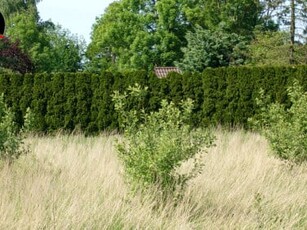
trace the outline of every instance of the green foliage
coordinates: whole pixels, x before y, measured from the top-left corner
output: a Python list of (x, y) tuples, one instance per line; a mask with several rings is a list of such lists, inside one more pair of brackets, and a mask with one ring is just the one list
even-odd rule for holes
[(15, 14), (21, 11), (30, 10), (37, 10), (36, 8), (36, 4), (40, 2), (42, 0), (31, 0), (27, 1), (19, 0), (0, 0), (0, 10), (4, 15), (8, 17), (13, 14)]
[(47, 106), (46, 123), (47, 121), (48, 130), (53, 131), (57, 129), (57, 127), (64, 127), (64, 120), (65, 122), (64, 115), (65, 117), (64, 108), (65, 98), (63, 87), (64, 89), (64, 76), (61, 74), (53, 74), (50, 82), (49, 89), (53, 92), (50, 96), (48, 100)]
[(23, 133), (34, 133), (35, 131), (35, 127), (36, 119), (35, 115), (29, 107), (28, 107), (26, 111), (26, 113), (24, 117), (24, 121), (23, 130), (22, 128)]
[(182, 56), (180, 48), (186, 43), (184, 38), (188, 25), (184, 16), (183, 9), (186, 3), (181, 0), (165, 0), (157, 2), (148, 1), (122, 0), (110, 4), (105, 13), (97, 21), (93, 28), (92, 41), (89, 45), (87, 51), (87, 57), (89, 58), (88, 69), (94, 71), (115, 69), (121, 71), (135, 69), (153, 69), (154, 65), (165, 66), (172, 65), (175, 60)]
[(54, 25), (51, 21), (47, 21), (37, 25), (42, 27), (42, 31), (43, 35), (47, 40), (47, 44), (44, 48), (44, 59), (40, 61), (41, 67), (36, 70), (39, 72), (77, 72), (83, 68), (82, 64), (84, 51), (85, 47), (85, 41), (72, 34), (71, 34), (69, 30), (65, 29), (58, 25)]
[(36, 15), (31, 11), (23, 11), (13, 16), (12, 16), (7, 26), (7, 30), (6, 34), (14, 41), (18, 41), (22, 50), (28, 54), (33, 62), (35, 67), (35, 72), (75, 72), (81, 69), (81, 65), (83, 52), (85, 46), (84, 41), (72, 35), (68, 30), (64, 30), (59, 26), (54, 25), (51, 21), (40, 21), (37, 15)]
[(284, 32), (269, 32), (261, 33), (257, 32), (254, 40), (249, 46), (250, 58), (249, 62), (253, 65), (285, 65), (289, 63), (289, 43), (288, 45), (289, 35)]
[(264, 4), (260, 1), (248, 0), (232, 0), (223, 2), (212, 0), (208, 0), (204, 1), (201, 1), (202, 10), (199, 12), (203, 15), (202, 18), (204, 19), (206, 27), (212, 30), (216, 29), (222, 25), (229, 33), (234, 33), (242, 35), (251, 35), (253, 30), (254, 30), (255, 26), (262, 23), (261, 14), (262, 9), (261, 4)]
[(202, 72), (205, 68), (210, 67), (217, 67), (243, 64), (246, 58), (247, 43), (245, 38), (234, 33), (228, 33), (224, 32), (220, 29), (215, 31), (206, 30), (201, 28), (202, 27), (197, 27), (195, 32), (188, 32), (186, 36), (188, 43), (187, 47), (183, 48), (184, 56), (183, 60), (177, 64), (181, 69), (188, 71), (198, 72)]
[(117, 119), (114, 110), (114, 106), (111, 97), (113, 90), (111, 86), (113, 85), (114, 81), (114, 77), (112, 73), (108, 72), (105, 72), (99, 77), (100, 81), (99, 88), (95, 90), (98, 90), (99, 95), (101, 95), (100, 99), (100, 103), (101, 103), (98, 108), (99, 110), (97, 118), (96, 123), (98, 126), (99, 130), (104, 130), (106, 129), (113, 130), (117, 127), (118, 127)]
[(10, 162), (11, 162), (16, 159), (24, 152), (21, 148), (22, 141), (21, 136), (18, 135), (17, 130), (17, 129), (13, 120), (14, 118), (13, 113), (7, 107), (4, 102), (3, 93), (0, 97), (0, 159), (2, 160), (6, 160)]
[[(103, 15), (96, 22), (93, 27), (92, 40), (87, 49), (87, 57), (89, 58), (88, 69), (92, 71), (109, 70), (124, 70), (139, 69), (152, 70), (154, 66), (172, 66), (176, 62), (180, 61), (183, 56), (182, 48), (186, 48), (187, 44), (186, 35), (195, 33), (194, 28), (198, 26), (206, 29), (211, 32), (219, 30), (222, 27), (225, 33), (222, 35), (223, 39), (219, 39), (220, 33), (217, 33), (211, 36), (223, 41), (223, 43), (236, 40), (238, 36), (247, 36), (251, 39), (255, 25), (264, 24), (263, 20), (261, 19), (262, 9), (260, 2), (252, 0), (234, 0), (221, 2), (213, 0), (204, 1), (200, 0), (187, 1), (183, 0), (164, 0), (156, 1), (146, 0), (142, 1), (136, 0), (121, 0), (110, 4)], [(219, 55), (223, 54), (220, 47), (220, 51)], [(226, 40), (226, 34), (229, 34)], [(195, 50), (200, 47), (196, 46)]]
[[(64, 110), (64, 127), (62, 127), (66, 130), (71, 131), (75, 128), (74, 118), (76, 114), (76, 86), (75, 82), (76, 78), (76, 74), (66, 74), (63, 76), (64, 80), (64, 88), (62, 89), (64, 92), (64, 106), (63, 104)], [(57, 129), (59, 128), (58, 126)]]
[(26, 0), (28, 1), (20, 0), (0, 0), (0, 11), (9, 22), (11, 18), (12, 17), (20, 12), (24, 12), (33, 13), (38, 17), (38, 12), (37, 7), (36, 5), (42, 0)]
[[(193, 130), (185, 123), (189, 118), (192, 112), (193, 104), (191, 99), (182, 102), (179, 109), (173, 102), (169, 103), (165, 100), (162, 100), (161, 107), (158, 111), (146, 114), (142, 106), (142, 102), (147, 92), (137, 85), (134, 87), (128, 87), (129, 93), (121, 94), (117, 91), (113, 94), (113, 99), (115, 103), (115, 110), (118, 112), (121, 126), (124, 130), (124, 141), (117, 144), (117, 148), (120, 158), (124, 164), (128, 179), (134, 189), (147, 189), (155, 185), (159, 186), (163, 194), (181, 191), (176, 189), (183, 189), (189, 179), (197, 175), (201, 170), (201, 163), (200, 158), (202, 153), (213, 144), (214, 137), (208, 132), (201, 130)], [(175, 171), (188, 159), (193, 160), (193, 169), (189, 172), (185, 174)], [(135, 109), (127, 110), (127, 101), (130, 96), (138, 101), (138, 105)]]
[(8, 37), (15, 41), (19, 41), (21, 49), (29, 55), (35, 66), (36, 70), (40, 70), (44, 66), (43, 59), (47, 57), (45, 54), (48, 48), (47, 46), (48, 42), (47, 38), (42, 32), (42, 27), (39, 27), (37, 21), (38, 20), (37, 16), (30, 12), (23, 12), (13, 16), (10, 21), (7, 25), (7, 29), (6, 33)]
[(207, 68), (203, 73), (186, 73), (182, 75), (177, 73), (171, 73), (165, 78), (159, 79), (152, 72), (140, 71), (127, 71), (123, 73), (113, 72), (103, 72), (99, 74), (82, 73), (30, 74), (23, 75), (17, 74), (0, 74), (0, 93), (4, 93), (6, 105), (13, 111), (14, 120), (21, 129), (27, 108), (30, 107), (36, 118), (35, 126), (37, 132), (51, 132), (60, 129), (70, 132), (74, 130), (77, 126), (87, 133), (95, 133), (107, 130), (111, 131), (119, 128), (118, 114), (114, 109), (114, 103), (111, 97), (113, 91), (124, 92), (127, 87), (136, 83), (142, 86), (148, 86), (148, 92), (141, 104), (131, 97), (127, 98), (127, 105), (129, 109), (144, 108), (146, 113), (157, 111), (161, 108), (161, 100), (172, 101), (176, 106), (180, 105), (181, 101), (190, 98), (194, 101), (194, 107), (188, 123), (193, 127), (200, 127), (220, 124), (228, 126), (242, 126), (247, 128), (247, 118), (253, 116), (259, 112), (254, 99), (258, 96), (259, 89), (263, 88), (266, 94), (271, 97), (271, 102), (278, 102), (289, 108), (291, 102), (287, 95), (286, 89), (292, 83), (293, 79), (298, 79), (306, 91), (307, 83), (306, 79), (307, 71), (307, 66), (249, 67)]
[(258, 117), (253, 119), (254, 126), (261, 130), (269, 142), (275, 155), (276, 155), (283, 159), (299, 162), (307, 160), (307, 92), (305, 92), (296, 80), (293, 85), (294, 86), (289, 87), (287, 91), (292, 105), (288, 108), (279, 103), (267, 104), (268, 98), (264, 96), (264, 91), (260, 90), (260, 97), (256, 100), (261, 112)]
[[(290, 37), (288, 33), (284, 32), (273, 32), (268, 31), (268, 32), (255, 32), (255, 38), (248, 47), (249, 53), (249, 57), (248, 64), (256, 66), (266, 65), (269, 66), (280, 66), (289, 64), (289, 57), (290, 53), (289, 50), (290, 46), (289, 41)], [(297, 43), (294, 46), (295, 51), (294, 56), (294, 62), (298, 64), (307, 64), (307, 45)]]
[(82, 130), (86, 130), (87, 127), (90, 121), (91, 97), (92, 98), (91, 82), (91, 78), (90, 75), (77, 73), (75, 76), (75, 90), (76, 96), (75, 94), (76, 106), (76, 113), (74, 119), (74, 123), (79, 126)]
[(3, 70), (8, 72), (9, 70), (13, 72), (18, 72), (23, 74), (29, 72), (33, 72), (34, 67), (33, 64), (28, 55), (21, 50), (18, 42), (11, 42), (8, 38), (4, 38), (0, 40), (0, 69), (4, 69)]

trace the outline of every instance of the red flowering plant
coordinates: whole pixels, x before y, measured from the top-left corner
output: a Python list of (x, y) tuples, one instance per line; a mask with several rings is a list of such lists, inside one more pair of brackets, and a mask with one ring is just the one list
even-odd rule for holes
[(17, 42), (12, 42), (6, 37), (3, 36), (0, 40), (0, 67), (7, 69), (11, 69), (12, 70), (20, 73), (23, 74), (34, 71), (34, 66), (31, 60), (27, 54), (22, 51), (19, 47), (19, 43)]

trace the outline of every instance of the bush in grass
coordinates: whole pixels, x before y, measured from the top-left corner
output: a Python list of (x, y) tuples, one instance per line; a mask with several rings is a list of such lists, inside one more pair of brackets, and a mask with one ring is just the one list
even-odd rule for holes
[(268, 98), (264, 97), (263, 89), (260, 93), (260, 98), (257, 99), (257, 103), (260, 108), (260, 113), (257, 119), (252, 120), (255, 126), (260, 129), (268, 140), (274, 153), (278, 156), (283, 159), (299, 162), (307, 160), (307, 92), (304, 92), (302, 88), (296, 80), (293, 85), (287, 90), (289, 98), (291, 102), (291, 107), (286, 110), (285, 106), (278, 103), (267, 105)]
[[(144, 190), (157, 185), (161, 190), (162, 194), (171, 194), (182, 191), (188, 180), (200, 173), (202, 164), (200, 156), (203, 151), (213, 145), (214, 137), (208, 132), (201, 130), (193, 130), (185, 122), (191, 114), (193, 106), (192, 100), (183, 101), (180, 108), (176, 107), (173, 102), (161, 101), (161, 107), (157, 112), (153, 112), (146, 114), (142, 108), (142, 101), (146, 96), (146, 92), (137, 85), (134, 87), (129, 87), (128, 92), (120, 95), (118, 91), (114, 93), (113, 100), (115, 103), (115, 109), (119, 117), (119, 123), (124, 133), (124, 140), (116, 145), (120, 160), (122, 160), (128, 180), (131, 184), (133, 189), (139, 189)], [(182, 163), (192, 158), (194, 164), (192, 170), (185, 174), (180, 174), (177, 169), (182, 165)], [(136, 108), (132, 109), (127, 108), (127, 99), (138, 101)]]
[(12, 112), (7, 108), (4, 102), (3, 95), (1, 95), (0, 98), (0, 159), (3, 160), (7, 160), (11, 162), (19, 157), (19, 156), (25, 151), (21, 149), (22, 139), (20, 135), (18, 135), (17, 130), (15, 124), (13, 120), (14, 117)]
[(24, 122), (23, 127), (22, 129), (23, 133), (28, 134), (35, 133), (36, 128), (35, 123), (36, 125), (36, 119), (35, 115), (32, 110), (31, 110), (29, 106), (26, 110), (26, 113), (24, 117)]

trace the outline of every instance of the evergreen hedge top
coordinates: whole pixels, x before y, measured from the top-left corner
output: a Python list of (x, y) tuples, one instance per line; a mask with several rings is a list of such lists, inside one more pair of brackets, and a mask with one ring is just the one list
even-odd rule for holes
[[(272, 102), (277, 101), (289, 107), (290, 103), (285, 89), (292, 84), (294, 79), (298, 80), (305, 90), (307, 90), (307, 66), (288, 66), (284, 67), (244, 67), (207, 69), (201, 74), (186, 73), (182, 75), (175, 73), (170, 73), (167, 78), (159, 79), (153, 74), (142, 71), (119, 73), (102, 72), (100, 75), (88, 73), (65, 73), (25, 75), (13, 74), (0, 74), (0, 93), (4, 93), (5, 101), (15, 114), (15, 121), (21, 126), (23, 122), (23, 117), (30, 106), (36, 118), (36, 130), (42, 132), (52, 131), (60, 129), (71, 131), (78, 128), (89, 133), (99, 132), (107, 129), (112, 130), (118, 128), (118, 117), (115, 111), (111, 96), (115, 90), (121, 92), (128, 87), (137, 83), (142, 86), (148, 86), (150, 92), (143, 102), (147, 111), (156, 111), (160, 106), (160, 100), (165, 99), (177, 103), (184, 99), (190, 98), (195, 101), (195, 106), (190, 120), (191, 124), (198, 126), (220, 124), (233, 126), (238, 125), (246, 127), (248, 118), (254, 116), (257, 112), (257, 107), (254, 99), (258, 96), (260, 87), (271, 97)], [(133, 101), (129, 101), (129, 105), (132, 109), (135, 105)]]

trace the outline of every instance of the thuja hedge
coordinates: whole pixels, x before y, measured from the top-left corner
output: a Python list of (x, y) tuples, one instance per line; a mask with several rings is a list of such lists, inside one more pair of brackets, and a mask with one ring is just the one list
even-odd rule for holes
[(206, 123), (225, 124), (232, 126), (236, 125), (245, 126), (246, 128), (248, 118), (254, 116), (257, 112), (257, 107), (255, 103), (255, 98), (258, 97), (260, 87), (264, 90), (265, 94), (271, 97), (271, 102), (278, 102), (290, 107), (290, 102), (288, 98), (286, 89), (292, 84), (294, 79), (297, 79), (303, 86), (306, 91), (307, 89), (307, 66), (299, 66), (293, 67), (258, 67), (250, 68), (246, 67), (234, 68), (225, 68), (206, 70), (203, 75), (204, 102), (203, 103), (203, 118), (202, 122)]
[(196, 104), (190, 122), (196, 126), (203, 126), (220, 124), (230, 126), (240, 126), (247, 127), (247, 119), (257, 114), (257, 108), (254, 100), (258, 95), (260, 88), (264, 89), (265, 93), (270, 96), (272, 101), (276, 101), (290, 106), (287, 96), (286, 88), (291, 85), (294, 79), (298, 79), (307, 91), (307, 66), (297, 66), (295, 67), (260, 67), (254, 68), (248, 67), (207, 69), (201, 74), (193, 74), (187, 73), (182, 75), (172, 72), (167, 78), (159, 79), (154, 74), (143, 71), (120, 73), (103, 72), (99, 74), (83, 73), (66, 73), (25, 75), (11, 74), (0, 74), (0, 93), (4, 94), (6, 102), (15, 114), (15, 120), (21, 127), (27, 107), (30, 107), (36, 118), (35, 126), (37, 131), (44, 132), (59, 130), (73, 131), (79, 129), (88, 133), (93, 133), (105, 130), (115, 130), (118, 126), (117, 116), (111, 96), (114, 90), (122, 92), (130, 85), (138, 84), (149, 86), (149, 94), (141, 104), (129, 99), (128, 103), (131, 108), (137, 108), (145, 107), (147, 111), (154, 111), (159, 108), (161, 99), (167, 99), (178, 103), (185, 98), (192, 98)]

